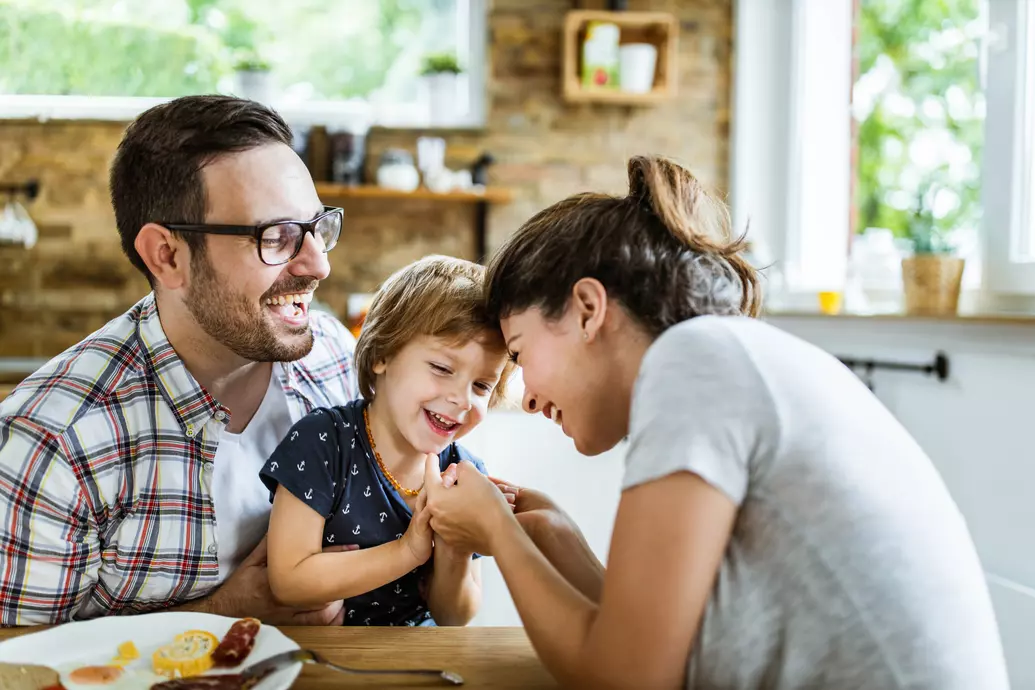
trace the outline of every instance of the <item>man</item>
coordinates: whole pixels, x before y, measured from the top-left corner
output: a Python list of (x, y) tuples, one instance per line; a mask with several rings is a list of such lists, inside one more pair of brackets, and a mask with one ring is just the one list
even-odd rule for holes
[(271, 504), (258, 476), (259, 469), (296, 420), (314, 407), (343, 404), (358, 395), (351, 356), (355, 341), (335, 318), (308, 310), (315, 288), (330, 273), (326, 253), (336, 243), (342, 222), (342, 210), (322, 207), (306, 167), (291, 148), (291, 131), (277, 114), (254, 102), (214, 95), (181, 98), (146, 111), (127, 129), (110, 170), (111, 195), (122, 246), (130, 261), (145, 274), (154, 290), (129, 311), (46, 364), (0, 404), (0, 625), (26, 625), (170, 608), (257, 617), (274, 624), (337, 624), (342, 620), (341, 601), (310, 612), (279, 607), (270, 594), (265, 567), (265, 533)]

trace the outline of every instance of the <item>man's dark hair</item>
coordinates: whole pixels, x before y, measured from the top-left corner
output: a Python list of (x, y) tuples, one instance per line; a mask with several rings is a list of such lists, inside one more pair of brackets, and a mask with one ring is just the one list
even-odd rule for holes
[[(276, 112), (257, 102), (226, 96), (204, 95), (179, 98), (144, 111), (127, 129), (116, 153), (110, 172), (110, 193), (123, 251), (154, 287), (154, 278), (133, 245), (141, 227), (150, 222), (194, 224), (203, 223), (207, 202), (201, 172), (204, 166), (223, 154), (238, 152), (273, 143), (291, 145), (292, 135), (289, 127)], [(183, 233), (193, 254), (203, 254), (205, 245), (205, 235), (198, 233)]]

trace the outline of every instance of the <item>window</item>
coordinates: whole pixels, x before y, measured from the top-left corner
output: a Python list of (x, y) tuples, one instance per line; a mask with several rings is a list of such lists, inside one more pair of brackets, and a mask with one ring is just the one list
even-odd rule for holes
[[(770, 265), (768, 290), (781, 292), (784, 301), (772, 308), (816, 308), (816, 291), (846, 288), (852, 245), (865, 245), (858, 235), (872, 229), (904, 251), (925, 242), (952, 247), (968, 260), (963, 289), (995, 297), (983, 307), (1032, 306), (1010, 298), (1010, 293), (1035, 295), (1035, 4), (1024, 0), (736, 0), (736, 53), (731, 179), (731, 198), (736, 226), (748, 228), (759, 265)], [(894, 262), (881, 275), (895, 280)]]
[(485, 2), (477, 0), (162, 0), (0, 0), (0, 95), (0, 116), (129, 118), (158, 101), (196, 93), (241, 93), (245, 67), (267, 72), (269, 101), (293, 122), (325, 123), (366, 117), (384, 125), (423, 126), (429, 122), (420, 71), (427, 55), (451, 52), (464, 71), (459, 78), (454, 118), (448, 126), (478, 126), (484, 119)]
[(987, 80), (988, 106), (984, 195), (988, 286), (998, 293), (1035, 295), (1035, 173), (1033, 159), (1035, 155), (1035, 8), (1024, 0), (989, 0), (989, 27)]

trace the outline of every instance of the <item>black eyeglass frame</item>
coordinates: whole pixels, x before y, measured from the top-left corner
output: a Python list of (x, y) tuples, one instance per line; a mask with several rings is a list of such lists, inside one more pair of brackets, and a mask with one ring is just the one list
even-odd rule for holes
[[(263, 264), (273, 266), (283, 265), (293, 260), (299, 253), (303, 245), (307, 234), (312, 234), (315, 240), (317, 224), (323, 219), (329, 215), (337, 213), (340, 219), (337, 232), (330, 242), (325, 244), (324, 253), (328, 252), (335, 247), (340, 236), (344, 221), (344, 213), (343, 208), (323, 205), (324, 211), (314, 218), (308, 221), (296, 220), (286, 220), (258, 225), (198, 224), (159, 223), (170, 230), (180, 232), (197, 232), (209, 234), (231, 236), (251, 236), (254, 240), (259, 259)], [(302, 230), (295, 248), (290, 257), (281, 262), (272, 264), (263, 259), (261, 242), (263, 233), (269, 228), (287, 224), (300, 226)]]

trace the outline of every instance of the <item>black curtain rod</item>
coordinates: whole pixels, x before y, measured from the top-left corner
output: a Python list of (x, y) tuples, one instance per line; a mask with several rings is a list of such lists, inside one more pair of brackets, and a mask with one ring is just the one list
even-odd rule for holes
[(36, 180), (31, 180), (21, 183), (0, 183), (0, 193), (11, 195), (24, 195), (29, 201), (34, 199), (39, 195), (40, 183)]
[(939, 381), (947, 381), (949, 374), (949, 360), (947, 354), (938, 351), (932, 363), (913, 363), (867, 359), (861, 359), (842, 357), (837, 358), (850, 369), (865, 369), (868, 375), (877, 369), (918, 372), (927, 375), (935, 375)]

